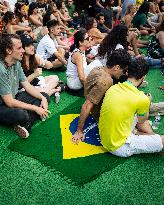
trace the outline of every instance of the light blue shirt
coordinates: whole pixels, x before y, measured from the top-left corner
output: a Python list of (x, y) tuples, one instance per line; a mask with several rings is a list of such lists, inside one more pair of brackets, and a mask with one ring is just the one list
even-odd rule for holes
[(136, 4), (136, 0), (124, 0), (122, 7), (121, 17), (124, 17), (125, 16), (128, 5), (132, 4), (135, 5)]

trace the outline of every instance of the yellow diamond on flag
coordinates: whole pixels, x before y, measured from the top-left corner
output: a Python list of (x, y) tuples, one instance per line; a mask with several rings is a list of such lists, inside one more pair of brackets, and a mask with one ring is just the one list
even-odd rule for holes
[[(74, 158), (90, 156), (91, 155), (103, 153), (108, 152), (101, 146), (100, 142), (98, 142), (99, 146), (92, 144), (92, 139), (93, 139), (99, 134), (95, 133), (92, 133), (92, 136), (91, 133), (89, 137), (87, 134), (86, 138), (90, 138), (91, 143), (88, 143), (87, 140), (81, 141), (80, 141), (78, 145), (74, 145), (71, 140), (72, 134), (73, 134), (70, 129), (70, 125), (72, 125), (74, 129), (76, 129), (79, 115), (77, 114), (69, 114), (65, 115), (61, 115), (60, 118), (60, 125), (62, 137), (63, 155), (63, 159), (70, 159)], [(87, 131), (95, 127), (95, 123), (90, 122), (89, 124), (85, 126), (85, 130), (87, 130)], [(97, 136), (96, 140), (97, 139), (100, 141)], [(71, 124), (72, 123), (74, 124)]]

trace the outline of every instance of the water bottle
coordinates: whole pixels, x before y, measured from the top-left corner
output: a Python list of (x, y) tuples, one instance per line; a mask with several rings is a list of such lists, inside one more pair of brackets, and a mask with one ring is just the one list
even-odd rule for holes
[(57, 92), (55, 94), (55, 102), (58, 104), (60, 101), (60, 94), (61, 93)]
[(159, 112), (155, 117), (152, 128), (155, 130), (156, 129), (158, 129), (158, 126), (159, 128), (161, 117)]
[(67, 33), (65, 32), (63, 32), (63, 36), (65, 40), (67, 37)]

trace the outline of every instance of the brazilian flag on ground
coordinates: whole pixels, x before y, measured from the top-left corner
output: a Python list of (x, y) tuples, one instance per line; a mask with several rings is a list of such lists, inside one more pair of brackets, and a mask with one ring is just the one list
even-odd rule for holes
[[(18, 152), (26, 156), (31, 157), (39, 161), (50, 168), (50, 169), (59, 171), (60, 175), (64, 177), (77, 185), (81, 185), (92, 180), (96, 178), (103, 173), (111, 170), (117, 166), (123, 164), (127, 159), (117, 157), (110, 154), (105, 151), (101, 145), (96, 122), (95, 122), (91, 116), (89, 118), (84, 128), (84, 130), (86, 137), (84, 142), (80, 142), (78, 146), (71, 143), (71, 136), (75, 133), (78, 121), (78, 117), (81, 110), (81, 106), (84, 101), (84, 99), (68, 95), (67, 93), (62, 93), (61, 98), (61, 102), (57, 105), (55, 104), (53, 96), (51, 102), (49, 108), (52, 113), (50, 117), (44, 122), (37, 123), (33, 128), (32, 133), (29, 138), (25, 140), (17, 139), (9, 145), (9, 149), (13, 151)], [(159, 74), (159, 70), (152, 70), (147, 77), (149, 84), (148, 88), (145, 89), (146, 92), (151, 92), (153, 96), (153, 101), (155, 102), (162, 101), (162, 91), (157, 88), (161, 85), (163, 77)], [(162, 117), (160, 128), (158, 131), (161, 132), (164, 121)], [(153, 157), (150, 155), (142, 155), (146, 158)], [(157, 81), (152, 79), (159, 79)], [(62, 77), (62, 73), (60, 78)]]
[(12, 143), (9, 147), (12, 150), (17, 151), (22, 154), (36, 159), (53, 169), (58, 170), (62, 175), (67, 177), (76, 184), (83, 184), (95, 178), (104, 172), (110, 170), (115, 167), (119, 164), (124, 163), (125, 159), (123, 159), (113, 156), (106, 152), (101, 145), (97, 127), (97, 124), (94, 119), (90, 116), (87, 121), (84, 130), (86, 138), (85, 138), (84, 142), (80, 142), (79, 145), (74, 145), (71, 141), (71, 136), (75, 133), (78, 121), (80, 111), (83, 100), (79, 99), (72, 104), (61, 112), (57, 113), (46, 121), (34, 127), (32, 133), (28, 139), (24, 140), (18, 139)]

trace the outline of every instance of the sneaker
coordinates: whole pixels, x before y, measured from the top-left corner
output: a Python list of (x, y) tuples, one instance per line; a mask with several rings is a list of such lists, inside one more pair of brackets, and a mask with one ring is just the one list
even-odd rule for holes
[(18, 125), (14, 127), (14, 129), (19, 136), (24, 139), (28, 138), (29, 137), (29, 133), (27, 129), (26, 128), (19, 125)]

